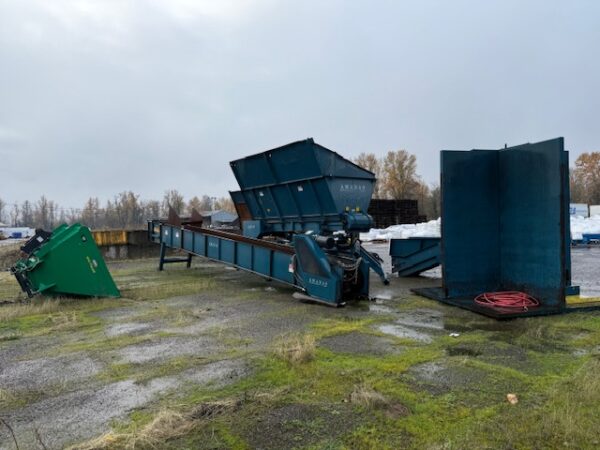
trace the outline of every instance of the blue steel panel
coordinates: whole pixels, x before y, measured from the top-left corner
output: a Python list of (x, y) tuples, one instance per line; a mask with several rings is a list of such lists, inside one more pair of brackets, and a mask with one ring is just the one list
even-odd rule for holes
[(280, 215), (277, 206), (274, 201), (271, 192), (269, 188), (259, 188), (255, 190), (255, 194), (261, 207), (262, 211), (264, 215), (267, 219), (272, 218), (276, 219), (280, 217)]
[(263, 211), (257, 198), (257, 192), (253, 190), (249, 190), (242, 193), (246, 201), (246, 203), (251, 214), (254, 219), (260, 219), (265, 217), (264, 211)]
[(258, 238), (262, 231), (262, 224), (260, 221), (252, 220), (247, 220), (243, 222), (242, 230), (243, 228), (243, 235), (249, 237)]
[(161, 239), (162, 243), (163, 243), (170, 247), (172, 246), (172, 231), (170, 226), (166, 225), (162, 225), (161, 228)]
[(252, 265), (254, 271), (269, 277), (271, 276), (271, 251), (268, 249), (256, 247), (254, 248), (253, 261)]
[(237, 244), (237, 264), (241, 267), (252, 271), (252, 247), (250, 244), (242, 243), (241, 242)]
[(177, 248), (181, 248), (182, 246), (182, 232), (180, 228), (178, 227), (171, 227), (172, 241), (172, 247)]
[(289, 283), (293, 283), (294, 279), (293, 275), (289, 270), (289, 266), (291, 262), (291, 255), (278, 252), (273, 252), (273, 265), (272, 274), (273, 278), (285, 281)]
[(221, 240), (217, 237), (211, 236), (207, 236), (207, 256), (214, 259), (219, 260), (220, 258), (220, 244)]
[(335, 178), (329, 180), (329, 190), (335, 201), (335, 211), (343, 211), (347, 208), (353, 210), (357, 208), (361, 211), (367, 212), (372, 195), (374, 186), (374, 180), (362, 180), (343, 178)]
[[(571, 258), (571, 241), (570, 218), (570, 188), (569, 165), (569, 151), (562, 151), (562, 164), (561, 173), (563, 174), (562, 179), (563, 199), (562, 197), (563, 219), (564, 228), (563, 233), (564, 233), (565, 265), (565, 279), (566, 289), (570, 289), (570, 293), (577, 291), (577, 296), (579, 293), (579, 287), (571, 286), (572, 281)], [(571, 295), (569, 292), (565, 295)]]
[(206, 256), (206, 235), (203, 234), (198, 232), (194, 232), (195, 235), (194, 240), (194, 253), (198, 254), (199, 255)]
[(192, 231), (188, 230), (184, 230), (183, 233), (183, 247), (186, 251), (193, 252), (194, 250), (194, 243), (193, 245), (194, 234)]
[(220, 242), (221, 247), (220, 260), (229, 263), (234, 264), (236, 263), (235, 259), (236, 253), (235, 247), (235, 243), (232, 241), (224, 239), (221, 239)]
[(254, 155), (240, 160), (234, 161), (230, 163), (235, 175), (242, 190), (253, 187), (274, 184), (277, 182), (276, 181), (264, 153), (262, 154)]
[(563, 157), (563, 140), (561, 138), (545, 142), (523, 145), (499, 152), (501, 177), (498, 189), (500, 196), (500, 276), (502, 288), (508, 290), (523, 290), (537, 298), (543, 298), (546, 306), (557, 305), (564, 300), (564, 256), (562, 252), (565, 242), (561, 225), (563, 214), (561, 168)]
[(293, 183), (290, 187), (299, 208), (300, 213), (305, 216), (320, 216), (322, 211), (319, 201), (313, 186), (316, 181), (304, 181), (302, 182)]
[(297, 217), (301, 215), (301, 211), (297, 208), (295, 199), (292, 196), (291, 190), (289, 185), (280, 185), (278, 186), (274, 186), (271, 190), (276, 203), (282, 217)]
[(374, 175), (370, 172), (358, 166), (352, 162), (342, 157), (336, 153), (318, 144), (315, 144), (316, 150), (316, 157), (322, 174), (329, 175), (336, 177), (353, 178), (374, 179)]
[(564, 150), (564, 140), (559, 139), (494, 151), (442, 152), (442, 237), (443, 285), (447, 298), (473, 297), (483, 292), (499, 290), (519, 290), (527, 292), (540, 300), (542, 306), (550, 309), (564, 306), (565, 289), (570, 280), (570, 264), (568, 202), (568, 156)]
[[(309, 221), (314, 223), (314, 218), (337, 217), (348, 208), (367, 211), (375, 180), (374, 175), (309, 139), (291, 144), (231, 162), (231, 167), (237, 179), (250, 214), (254, 220), (267, 219), (273, 230), (290, 230), (295, 228), (295, 223), (302, 225)], [(232, 194), (235, 198), (239, 198), (238, 193)]]
[(485, 291), (498, 290), (500, 264), (499, 253), (498, 192), (498, 152), (475, 150), (470, 152), (448, 151), (441, 151), (442, 223), (443, 286), (447, 291), (447, 297), (466, 296), (473, 296)]
[(316, 158), (316, 154), (319, 150), (315, 144), (309, 140), (305, 140), (285, 146), (284, 148), (274, 150), (267, 152), (269, 156), (271, 166), (277, 179), (284, 182), (314, 177), (323, 175)]
[(441, 238), (412, 238), (408, 239), (391, 239), (389, 253), (392, 258), (392, 271), (397, 273), (401, 276), (415, 276), (424, 271), (430, 269), (439, 265), (441, 256), (440, 243)]

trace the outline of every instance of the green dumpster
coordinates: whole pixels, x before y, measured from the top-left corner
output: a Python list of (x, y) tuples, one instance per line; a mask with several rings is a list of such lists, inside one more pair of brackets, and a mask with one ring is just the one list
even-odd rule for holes
[(50, 235), (37, 233), (22, 249), (29, 256), (18, 261), (11, 269), (21, 287), (30, 297), (39, 293), (52, 296), (68, 295), (73, 296), (106, 297), (120, 297), (120, 293), (88, 228), (79, 224), (68, 225), (64, 224), (54, 230)]

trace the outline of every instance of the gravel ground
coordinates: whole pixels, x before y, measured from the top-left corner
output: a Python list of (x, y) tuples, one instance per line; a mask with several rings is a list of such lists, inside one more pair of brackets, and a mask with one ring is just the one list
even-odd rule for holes
[[(216, 388), (252, 374), (253, 361), (271, 352), (274, 344), (283, 336), (308, 330), (312, 325), (329, 318), (353, 320), (376, 318), (368, 333), (350, 332), (324, 338), (317, 345), (334, 353), (383, 356), (404, 354), (403, 341), (415, 346), (426, 346), (455, 332), (462, 334), (484, 330), (499, 336), (520, 336), (523, 321), (501, 323), (431, 301), (416, 299), (410, 293), (411, 287), (439, 285), (439, 279), (424, 277), (406, 279), (394, 278), (389, 286), (385, 286), (373, 275), (371, 281), (373, 300), (337, 309), (299, 302), (292, 298), (293, 290), (240, 271), (222, 271), (220, 266), (195, 260), (193, 270), (214, 275), (212, 287), (193, 294), (142, 301), (123, 300), (101, 310), (85, 314), (86, 321), (58, 328), (41, 328), (0, 342), (0, 403), (3, 419), (10, 423), (22, 448), (41, 448), (36, 435), (41, 435), (47, 449), (57, 449), (107, 432), (114, 421), (126, 420), (132, 411), (153, 406), (167, 396), (180, 395), (192, 386)], [(467, 357), (479, 358), (482, 362), (497, 362), (503, 366), (535, 371), (536, 367), (523, 349), (501, 342), (491, 347), (467, 344), (448, 350), (444, 358), (413, 367), (405, 377), (419, 389), (438, 395), (466, 386), (484, 385), (491, 382), (483, 371), (464, 368), (460, 363)], [(292, 444), (287, 439), (295, 434), (299, 442), (308, 445), (317, 441), (302, 430), (293, 431), (297, 423), (307, 418), (339, 418), (339, 433), (357, 420), (356, 412), (337, 405), (315, 408), (288, 404), (266, 415), (253, 431), (274, 434), (268, 444), (262, 435), (254, 435), (250, 442), (265, 448), (283, 448)], [(600, 295), (600, 248), (573, 250), (573, 280), (582, 286), (582, 293)], [(116, 272), (123, 270), (122, 280), (138, 277), (136, 273), (151, 274), (148, 261), (122, 261), (110, 266)], [(167, 283), (177, 283), (175, 276), (190, 272), (172, 270), (153, 276)], [(0, 430), (0, 450), (15, 448), (7, 430)], [(387, 244), (369, 244), (369, 248), (379, 253), (390, 268)], [(288, 434), (277, 431), (283, 422), (294, 432)], [(408, 298), (418, 306), (403, 307)]]

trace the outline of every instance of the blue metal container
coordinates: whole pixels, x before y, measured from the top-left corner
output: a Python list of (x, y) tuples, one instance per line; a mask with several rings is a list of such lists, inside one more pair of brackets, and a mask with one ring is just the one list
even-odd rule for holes
[[(443, 275), (442, 288), (415, 290), (423, 295), (493, 316), (504, 317), (562, 312), (566, 309), (565, 295), (574, 291), (571, 284), (568, 152), (564, 150), (563, 138), (497, 150), (441, 151), (442, 231), (441, 251)], [(472, 301), (480, 293), (495, 291), (523, 291), (539, 300), (540, 307), (511, 314), (479, 306)]]
[(257, 237), (269, 233), (291, 233), (313, 231), (321, 234), (338, 230), (353, 231), (367, 231), (371, 226), (371, 219), (367, 212), (375, 182), (374, 174), (358, 166), (334, 152), (316, 143), (311, 138), (230, 162), (231, 167), (241, 189), (230, 193), (242, 222), (253, 221), (243, 226), (245, 235)]

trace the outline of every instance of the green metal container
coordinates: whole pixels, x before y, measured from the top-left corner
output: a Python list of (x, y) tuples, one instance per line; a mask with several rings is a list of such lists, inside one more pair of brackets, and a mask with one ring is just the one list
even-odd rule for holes
[(33, 248), (27, 258), (19, 260), (11, 270), (24, 291), (31, 297), (36, 294), (55, 296), (69, 295), (74, 296), (107, 297), (120, 297), (120, 293), (88, 228), (79, 224), (68, 226), (64, 224), (54, 230), (49, 239), (45, 240), (39, 237), (40, 245), (36, 247), (35, 236), (25, 247)]

